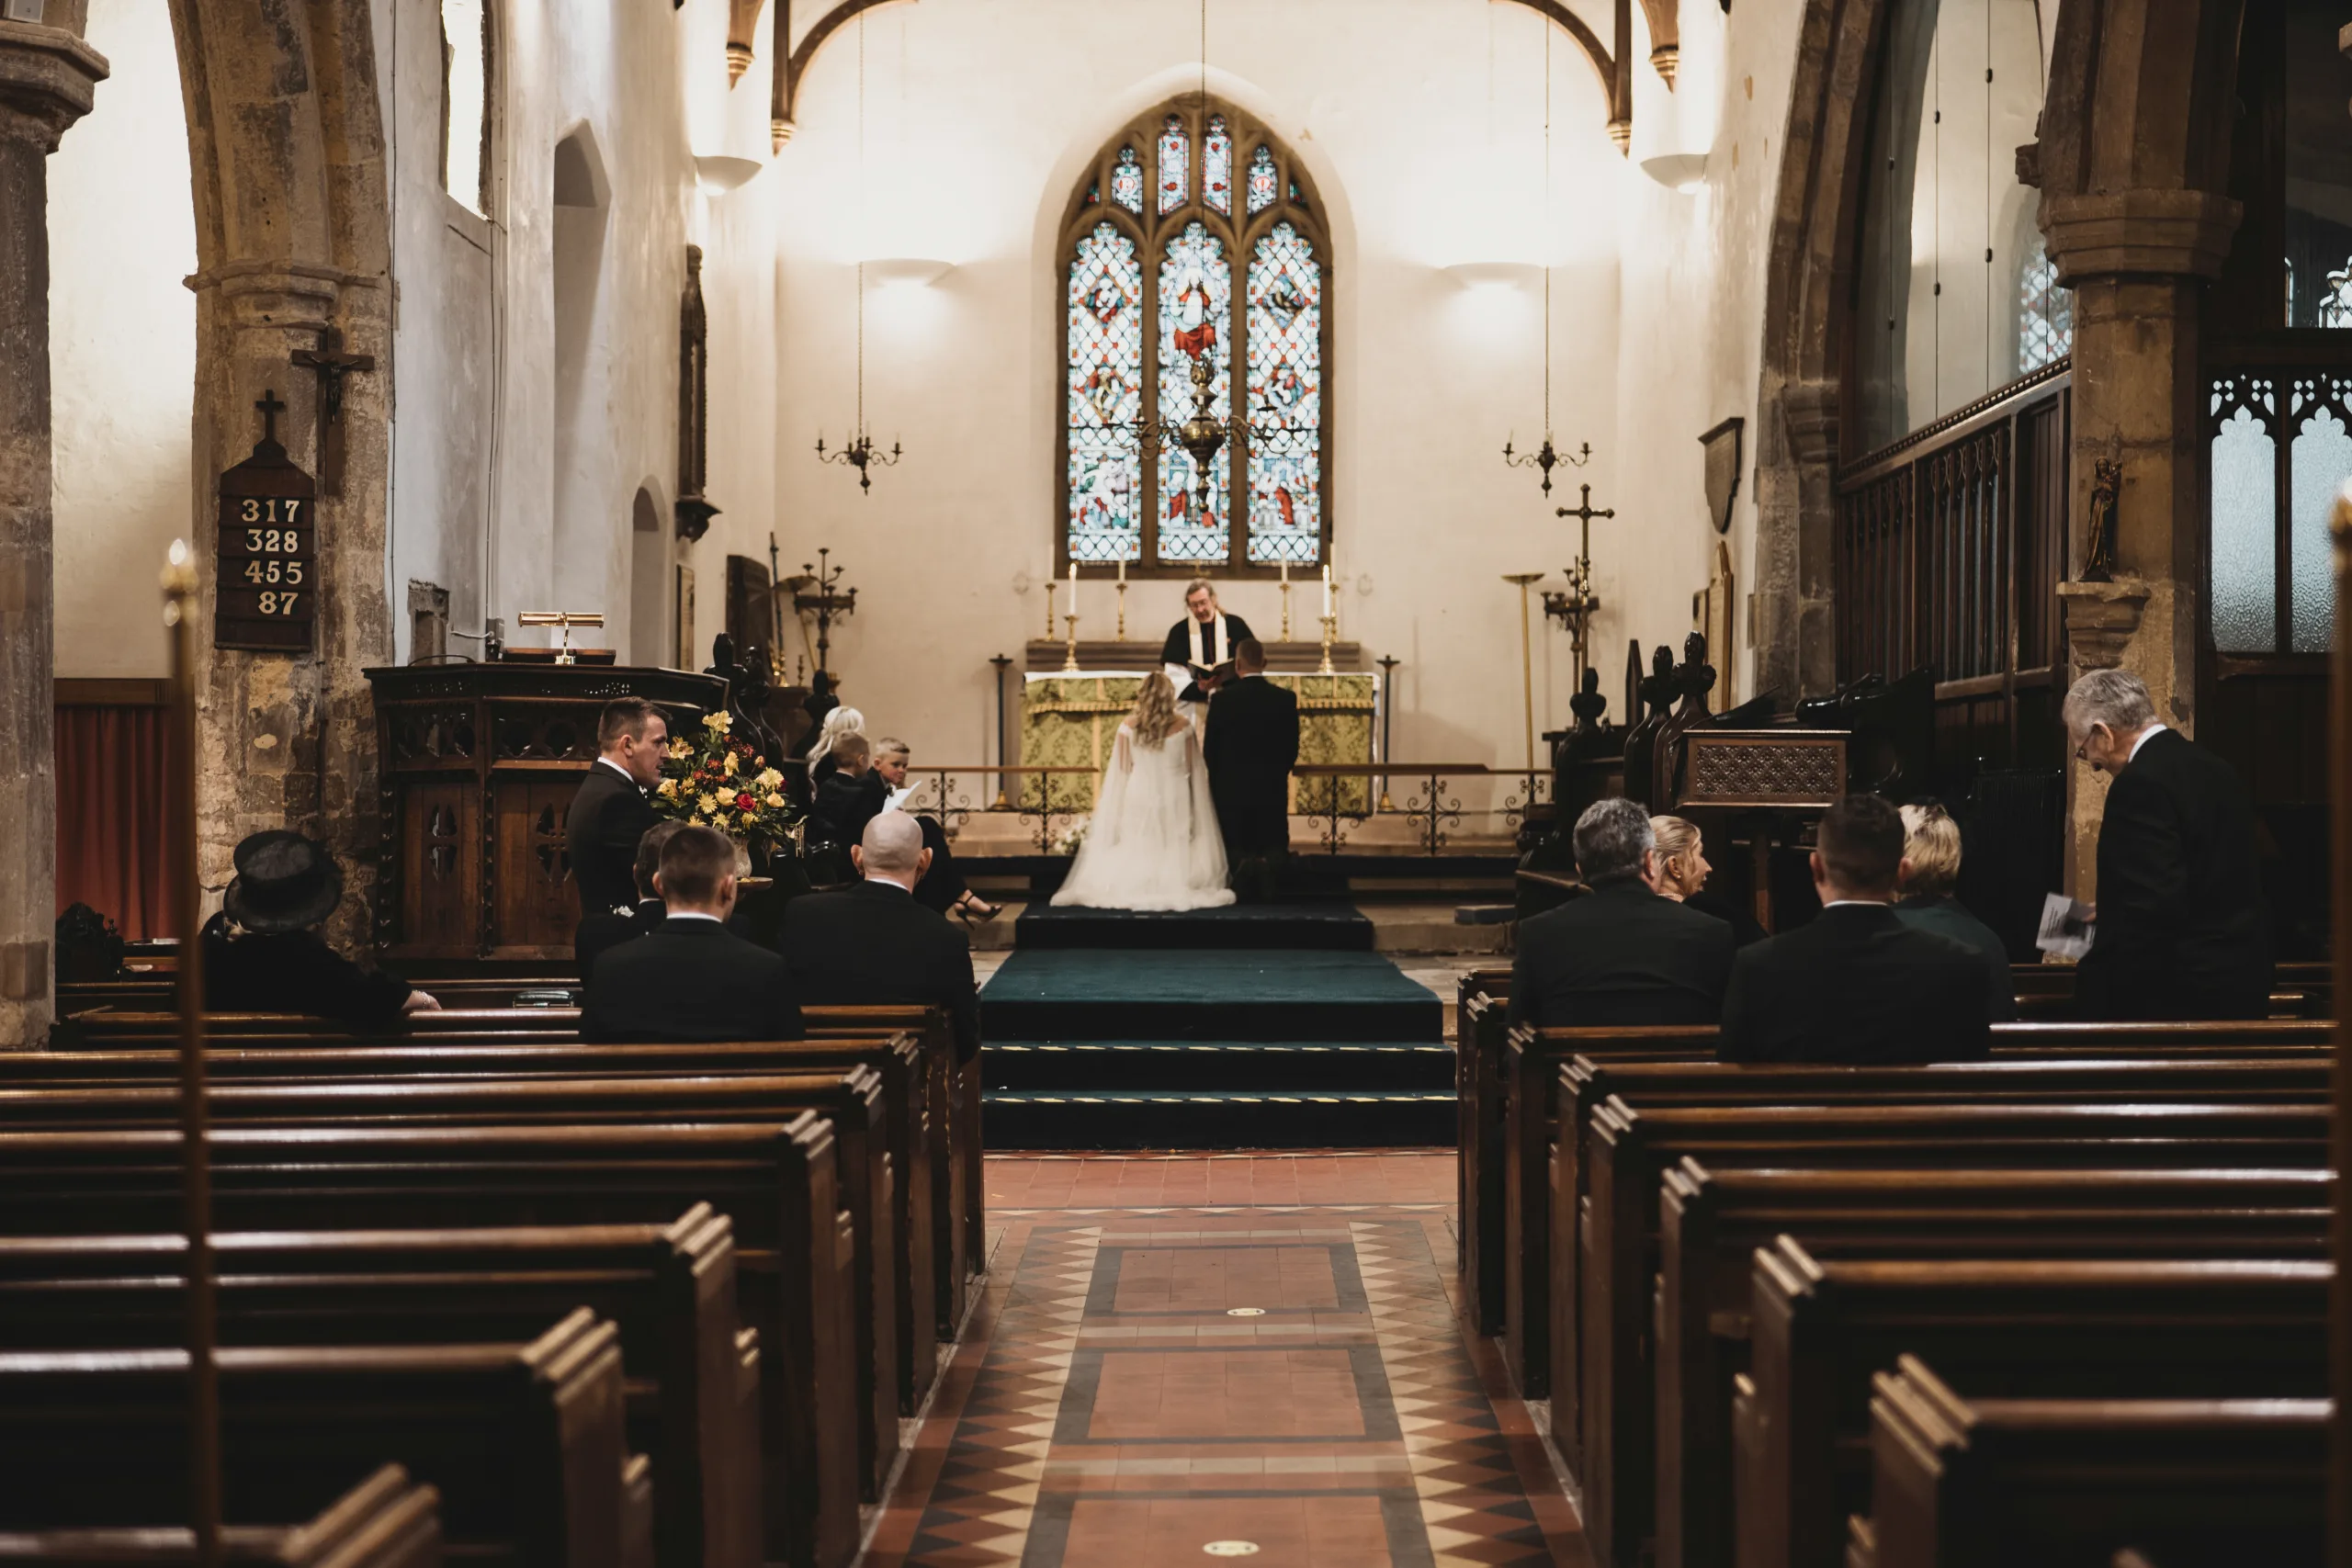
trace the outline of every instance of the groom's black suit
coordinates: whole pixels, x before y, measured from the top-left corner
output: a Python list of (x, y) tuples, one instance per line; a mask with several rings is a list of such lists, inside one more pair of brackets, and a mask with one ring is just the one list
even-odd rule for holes
[(1229, 857), (1234, 860), (1284, 852), (1288, 843), (1288, 780), (1299, 752), (1299, 720), (1295, 695), (1258, 674), (1234, 680), (1217, 692), (1210, 703), (1204, 750), (1214, 798)]

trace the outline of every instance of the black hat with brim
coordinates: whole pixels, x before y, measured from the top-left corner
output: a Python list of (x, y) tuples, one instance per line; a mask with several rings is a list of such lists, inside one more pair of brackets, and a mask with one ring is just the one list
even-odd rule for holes
[(237, 874), (227, 889), (223, 907), (230, 919), (248, 931), (266, 933), (300, 931), (323, 921), (341, 901), (344, 875), (323, 846), (300, 833), (278, 829), (252, 835), (239, 844), (232, 857)]

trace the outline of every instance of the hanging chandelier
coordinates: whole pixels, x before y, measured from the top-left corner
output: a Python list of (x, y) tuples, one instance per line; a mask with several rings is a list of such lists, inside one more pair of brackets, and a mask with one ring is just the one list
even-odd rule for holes
[[(866, 423), (864, 405), (864, 320), (865, 305), (865, 263), (861, 256), (856, 267), (856, 298), (855, 420), (847, 442), (830, 453), (821, 433), (816, 441), (816, 454), (821, 462), (844, 465), (856, 469), (861, 493), (871, 493), (872, 469), (896, 465), (901, 457), (901, 447), (896, 439), (886, 454), (873, 439)], [(862, 204), (867, 186), (865, 171), (865, 15), (863, 7), (857, 15), (858, 61), (857, 168)], [(863, 248), (865, 225), (861, 221), (859, 242)]]
[(1551, 209), (1552, 84), (1551, 50), (1552, 23), (1548, 18), (1538, 17), (1544, 31), (1543, 68), (1544, 75), (1542, 232), (1544, 283), (1544, 436), (1535, 453), (1515, 453), (1513, 438), (1508, 436), (1501, 453), (1509, 468), (1536, 468), (1542, 475), (1542, 493), (1548, 498), (1552, 489), (1552, 471), (1558, 466), (1584, 467), (1591, 452), (1588, 442), (1573, 456), (1556, 446), (1553, 436), (1551, 412), (1552, 359), (1552, 243)]

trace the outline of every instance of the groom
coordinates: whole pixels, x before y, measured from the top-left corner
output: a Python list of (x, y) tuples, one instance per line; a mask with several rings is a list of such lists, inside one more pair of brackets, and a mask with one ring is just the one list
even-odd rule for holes
[(1259, 641), (1244, 637), (1234, 648), (1235, 678), (1222, 686), (1210, 701), (1204, 751), (1237, 896), (1244, 902), (1270, 902), (1274, 897), (1277, 868), (1288, 847), (1288, 779), (1299, 752), (1299, 720), (1295, 695), (1264, 679), (1265, 653)]

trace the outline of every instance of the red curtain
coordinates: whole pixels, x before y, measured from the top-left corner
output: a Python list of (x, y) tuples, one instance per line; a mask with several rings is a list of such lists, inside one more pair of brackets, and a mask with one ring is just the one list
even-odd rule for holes
[(80, 901), (115, 920), (126, 940), (173, 937), (166, 873), (175, 848), (171, 840), (166, 809), (166, 709), (147, 705), (93, 705), (75, 704), (54, 708), (57, 803), (57, 906), (60, 912)]

